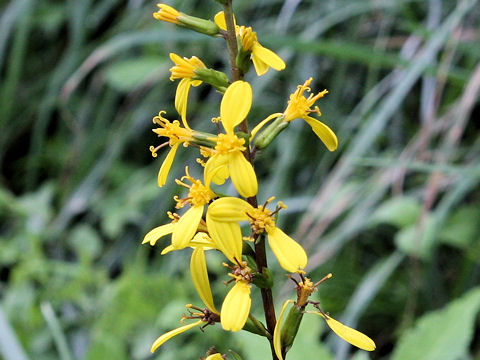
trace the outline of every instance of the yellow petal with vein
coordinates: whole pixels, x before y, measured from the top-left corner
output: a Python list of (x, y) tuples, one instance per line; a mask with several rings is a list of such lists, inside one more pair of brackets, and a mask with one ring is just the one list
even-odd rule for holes
[(253, 61), (254, 68), (258, 76), (261, 76), (265, 74), (269, 69), (270, 68), (260, 57), (256, 56), (252, 53), (251, 57), (252, 63)]
[(270, 246), (281, 266), (286, 270), (293, 273), (303, 269), (306, 267), (308, 260), (306, 253), (302, 246), (295, 241), (281, 230), (276, 227), (272, 229), (267, 229), (269, 246)]
[(255, 172), (252, 165), (244, 156), (240, 151), (236, 151), (229, 154), (229, 170), (231, 179), (234, 186), (240, 195), (244, 197), (250, 197), (256, 195), (258, 191), (258, 184)]
[(191, 79), (187, 78), (183, 78), (179, 83), (176, 90), (175, 99), (175, 107), (177, 111), (181, 116), (182, 122), (185, 128), (190, 129), (186, 120), (186, 116), (188, 99), (189, 90), (192, 83)]
[(283, 360), (281, 344), (281, 325), (283, 320), (284, 314), (288, 305), (289, 304), (295, 302), (294, 300), (287, 300), (283, 305), (278, 319), (275, 326), (273, 340), (274, 349), (277, 356), (279, 360)]
[(182, 249), (188, 246), (189, 242), (194, 236), (198, 228), (203, 212), (204, 206), (195, 206), (197, 207), (192, 207), (181, 216), (179, 221), (176, 224), (172, 237), (172, 245), (177, 249)]
[(227, 89), (221, 101), (220, 112), (221, 121), (227, 133), (233, 133), (233, 128), (244, 120), (249, 113), (252, 103), (253, 92), (249, 83), (244, 81), (234, 81)]
[(376, 349), (376, 346), (373, 340), (366, 335), (354, 329), (349, 327), (330, 317), (318, 312), (314, 313), (323, 317), (326, 321), (329, 327), (341, 338), (351, 344), (363, 350), (368, 351), (372, 351)]
[(197, 321), (197, 322), (182, 326), (176, 329), (170, 331), (162, 335), (158, 338), (156, 339), (151, 348), (151, 352), (153, 353), (157, 348), (170, 339), (175, 336), (201, 324), (205, 323), (205, 322), (201, 320)]
[(155, 228), (148, 232), (145, 236), (142, 242), (142, 244), (148, 243), (149, 242), (152, 246), (156, 244), (156, 243), (160, 238), (164, 236), (172, 233), (174, 229), (174, 223), (170, 223)]
[(180, 144), (181, 143), (176, 143), (178, 144), (173, 145), (170, 150), (162, 164), (158, 174), (157, 181), (157, 183), (159, 187), (163, 187), (165, 184), (170, 170), (177, 150)]
[(235, 332), (241, 330), (245, 324), (249, 314), (251, 305), (250, 290), (250, 285), (243, 281), (238, 281), (226, 296), (222, 305), (220, 318), (223, 329)]
[(190, 266), (190, 270), (193, 282), (196, 289), (200, 297), (209, 310), (217, 314), (220, 314), (216, 309), (214, 304), (209, 281), (205, 257), (204, 251), (203, 247), (198, 247), (194, 249), (191, 257)]
[(236, 263), (242, 259), (242, 249), (243, 241), (240, 226), (235, 222), (222, 222), (213, 220), (207, 212), (206, 220), (209, 233), (215, 245), (232, 263)]
[(337, 149), (338, 145), (338, 141), (337, 137), (333, 131), (329, 127), (318, 120), (308, 116), (303, 119), (311, 126), (311, 127), (314, 132), (326, 146), (329, 151), (333, 151)]
[(209, 205), (208, 209), (208, 213), (211, 218), (216, 221), (229, 222), (245, 221), (249, 219), (249, 218), (246, 214), (247, 211), (253, 209), (252, 205), (245, 201), (239, 198), (231, 197), (224, 197), (216, 200)]

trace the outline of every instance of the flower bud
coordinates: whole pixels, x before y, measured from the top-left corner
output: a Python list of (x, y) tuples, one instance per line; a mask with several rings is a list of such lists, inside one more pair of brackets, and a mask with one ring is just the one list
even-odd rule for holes
[(215, 87), (219, 92), (224, 93), (230, 84), (227, 76), (225, 73), (211, 69), (198, 68), (194, 70), (195, 78), (203, 81)]
[(281, 115), (269, 125), (256, 137), (255, 142), (255, 147), (259, 149), (263, 149), (267, 147), (275, 138), (282, 131), (289, 126), (289, 122), (284, 121), (284, 117), (285, 116)]
[(214, 36), (219, 34), (220, 29), (213, 21), (200, 18), (184, 14), (185, 13), (181, 13), (177, 18), (178, 22), (183, 26), (193, 30), (207, 35)]

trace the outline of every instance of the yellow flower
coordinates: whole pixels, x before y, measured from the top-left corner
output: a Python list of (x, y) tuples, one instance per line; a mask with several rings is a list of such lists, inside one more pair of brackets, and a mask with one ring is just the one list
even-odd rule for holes
[(205, 166), (204, 175), (206, 185), (209, 186), (210, 182), (223, 183), (218, 178), (218, 173), (228, 174), (232, 180), (232, 182), (239, 194), (244, 197), (250, 197), (256, 195), (258, 189), (258, 185), (256, 175), (252, 165), (245, 157), (243, 153), (247, 149), (245, 146), (245, 139), (238, 137), (234, 132), (234, 127), (241, 123), (246, 117), (251, 107), (253, 94), (249, 83), (242, 81), (236, 81), (228, 87), (222, 99), (220, 109), (220, 115), (221, 121), (226, 133), (213, 138), (208, 138), (216, 143), (214, 153), (208, 160)]
[(166, 111), (160, 111), (158, 115), (153, 118), (153, 122), (161, 127), (152, 130), (160, 137), (166, 137), (170, 140), (156, 147), (150, 146), (150, 150), (153, 157), (157, 157), (157, 151), (166, 146), (170, 146), (170, 150), (162, 164), (158, 174), (157, 181), (159, 187), (165, 185), (172, 164), (179, 145), (182, 144), (187, 147), (190, 141), (192, 141), (194, 132), (184, 120), (184, 127), (181, 127), (179, 121), (175, 120), (172, 122), (162, 116)]
[(164, 21), (179, 25), (180, 24), (177, 18), (181, 15), (180, 14), (176, 9), (168, 5), (158, 3), (157, 7), (161, 9), (154, 13), (153, 12), (153, 17), (158, 20)]
[(190, 86), (198, 86), (203, 82), (196, 78), (195, 69), (206, 69), (206, 67), (202, 61), (195, 56), (193, 56), (189, 59), (184, 57), (182, 58), (176, 54), (170, 52), (170, 58), (176, 65), (170, 69), (171, 74), (170, 79), (172, 81), (176, 79), (181, 79), (177, 87), (175, 98), (175, 107), (180, 115), (185, 127), (188, 127), (186, 120), (187, 105)]
[[(266, 207), (274, 198), (268, 199), (266, 203), (255, 208), (242, 199), (230, 197), (226, 197), (215, 200), (209, 207), (207, 214), (207, 226), (212, 236), (213, 241), (220, 249), (224, 248), (237, 246), (238, 238), (234, 231), (224, 232), (225, 224), (236, 228), (240, 231), (237, 221), (249, 221), (253, 232), (258, 235), (266, 231), (269, 245), (280, 264), (284, 269), (290, 272), (301, 272), (306, 267), (308, 260), (307, 256), (301, 245), (296, 242), (275, 225), (274, 215), (281, 209), (286, 207), (283, 203), (279, 202), (276, 210), (272, 212)], [(217, 239), (216, 233), (221, 234), (221, 240)]]
[[(195, 307), (191, 304), (187, 304), (186, 307), (189, 309), (190, 314), (189, 316), (183, 316), (181, 321), (188, 319), (197, 319), (197, 321), (170, 331), (162, 335), (155, 340), (151, 348), (152, 353), (159, 347), (171, 338), (197, 326), (201, 326), (202, 330), (205, 326), (209, 325), (214, 324), (219, 321), (218, 314), (214, 314), (208, 309), (202, 309)], [(197, 312), (190, 311), (191, 309), (197, 310)]]
[(238, 262), (236, 266), (233, 269), (233, 273), (229, 274), (231, 276), (235, 279), (235, 284), (228, 293), (223, 302), (220, 315), (220, 319), (223, 329), (235, 332), (240, 330), (244, 327), (250, 312), (251, 304), (250, 291), (251, 287), (249, 283), (252, 279), (251, 271), (245, 262)]
[[(176, 180), (177, 184), (186, 187), (189, 191), (187, 197), (179, 199), (176, 195), (173, 199), (177, 202), (176, 209), (182, 208), (187, 205), (191, 206), (180, 218), (176, 224), (172, 236), (172, 246), (176, 249), (182, 249), (186, 247), (196, 232), (201, 222), (204, 209), (204, 206), (212, 200), (217, 195), (212, 191), (199, 180), (197, 180), (190, 176), (188, 171), (188, 167), (186, 167), (186, 175), (181, 178), (181, 180)], [(192, 184), (188, 185), (181, 181), (185, 179), (189, 180)]]
[(304, 119), (310, 126), (315, 133), (326, 146), (329, 151), (335, 151), (338, 145), (338, 141), (334, 132), (327, 126), (313, 117), (309, 116), (310, 113), (315, 113), (320, 116), (321, 114), (320, 110), (317, 105), (313, 109), (311, 108), (317, 100), (329, 92), (324, 90), (315, 95), (311, 93), (307, 99), (303, 94), (305, 91), (309, 92), (312, 90), (308, 87), (313, 79), (309, 78), (303, 85), (299, 85), (294, 93), (290, 95), (290, 99), (286, 108), (283, 114), (284, 117), (284, 121), (289, 122), (295, 119), (300, 118)]
[[(235, 25), (236, 31), (236, 35), (241, 39), (242, 49), (251, 53), (251, 59), (254, 65), (257, 75), (260, 76), (266, 73), (270, 67), (278, 71), (285, 69), (286, 65), (284, 61), (274, 52), (262, 46), (257, 39), (257, 34), (249, 27)], [(226, 26), (225, 17), (223, 11), (216, 14), (214, 21), (222, 30), (226, 30)]]

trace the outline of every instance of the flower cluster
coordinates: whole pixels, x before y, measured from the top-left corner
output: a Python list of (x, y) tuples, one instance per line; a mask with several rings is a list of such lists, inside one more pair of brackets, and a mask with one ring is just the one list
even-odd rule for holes
[[(191, 248), (190, 272), (193, 284), (205, 306), (200, 308), (187, 303), (188, 314), (181, 319), (194, 321), (161, 335), (152, 345), (152, 352), (172, 337), (195, 327), (203, 328), (219, 323), (224, 330), (235, 332), (244, 329), (266, 337), (274, 346), (276, 356), (282, 360), (293, 341), (287, 334), (296, 333), (300, 321), (286, 320), (281, 327), (285, 309), (293, 300), (284, 304), (278, 323), (274, 316), (267, 319), (266, 327), (251, 314), (252, 287), (259, 287), (263, 296), (264, 308), (274, 309), (271, 293), (273, 278), (266, 264), (265, 251), (266, 242), (284, 270), (302, 279), (296, 282), (298, 298), (293, 307), (298, 315), (303, 315), (309, 296), (318, 286), (304, 276), (308, 258), (302, 246), (276, 225), (280, 210), (288, 208), (280, 200), (273, 209), (270, 204), (275, 198), (271, 197), (261, 205), (257, 205), (258, 182), (253, 163), (256, 151), (266, 148), (290, 122), (298, 118), (305, 120), (329, 151), (335, 150), (339, 142), (331, 128), (309, 115), (322, 115), (315, 102), (326, 94), (327, 90), (305, 97), (304, 92), (310, 93), (311, 77), (292, 94), (283, 112), (269, 115), (248, 132), (247, 118), (251, 110), (254, 93), (250, 84), (238, 77), (231, 80), (226, 74), (209, 68), (196, 55), (189, 58), (172, 53), (169, 58), (174, 62), (169, 80), (180, 80), (175, 95), (175, 104), (180, 120), (167, 120), (164, 110), (152, 119), (157, 128), (153, 130), (163, 141), (160, 145), (149, 148), (155, 158), (163, 147), (170, 147), (158, 173), (158, 187), (166, 185), (179, 145), (195, 151), (200, 170), (200, 178), (192, 176), (189, 167), (185, 167), (185, 175), (174, 182), (186, 191), (185, 197), (174, 196), (178, 213), (168, 212), (169, 223), (156, 227), (146, 234), (143, 242), (155, 246), (159, 239), (171, 234), (171, 240), (162, 251), (162, 255), (174, 251)], [(237, 63), (245, 73), (252, 62), (258, 77), (272, 68), (278, 71), (285, 69), (285, 63), (277, 54), (261, 45), (251, 27), (237, 26), (232, 15), (236, 48), (230, 50), (237, 54)], [(207, 83), (222, 94), (218, 117), (212, 119), (218, 129), (210, 134), (192, 129), (187, 120), (187, 106), (190, 89)], [(228, 38), (226, 13), (220, 12), (214, 17), (214, 21), (192, 17), (164, 4), (157, 4), (160, 10), (154, 13), (154, 18), (212, 36)], [(224, 255), (230, 279), (226, 284), (233, 284), (225, 295), (219, 312), (210, 286), (205, 251), (218, 251)], [(320, 310), (317, 303), (312, 303), (334, 332), (352, 344), (367, 350), (373, 350), (374, 346), (359, 339), (354, 330), (341, 324)], [(232, 184), (238, 196), (228, 196), (220, 193), (220, 186), (227, 182)], [(224, 358), (217, 352), (205, 357), (211, 360)]]

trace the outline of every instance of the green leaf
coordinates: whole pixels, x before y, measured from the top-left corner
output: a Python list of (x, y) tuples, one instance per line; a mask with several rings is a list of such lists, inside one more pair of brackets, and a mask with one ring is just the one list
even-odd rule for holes
[(464, 249), (473, 243), (478, 237), (478, 206), (464, 206), (455, 211), (447, 221), (444, 227), (439, 235), (442, 242), (452, 246)]
[(152, 80), (164, 75), (167, 68), (164, 57), (155, 57), (151, 56), (147, 57), (117, 61), (107, 66), (105, 72), (105, 78), (107, 83), (118, 91), (123, 91), (128, 92)]
[(421, 208), (418, 199), (410, 196), (398, 196), (384, 202), (373, 214), (370, 219), (370, 224), (375, 225), (381, 223), (385, 223), (393, 225), (399, 228), (414, 224), (419, 216)]
[(426, 260), (430, 258), (436, 237), (431, 235), (437, 225), (436, 221), (432, 216), (428, 216), (425, 220), (422, 225), (415, 224), (405, 227), (396, 234), (394, 241), (399, 250), (411, 256), (417, 257)]
[(402, 360), (406, 359), (427, 360), (449, 359), (451, 360), (462, 359), (466, 357), (473, 334), (474, 325), (476, 320), (476, 315), (480, 309), (480, 287), (477, 287), (451, 303), (442, 309), (428, 313), (416, 321), (415, 325), (406, 331), (400, 339), (393, 355), (392, 360)]

